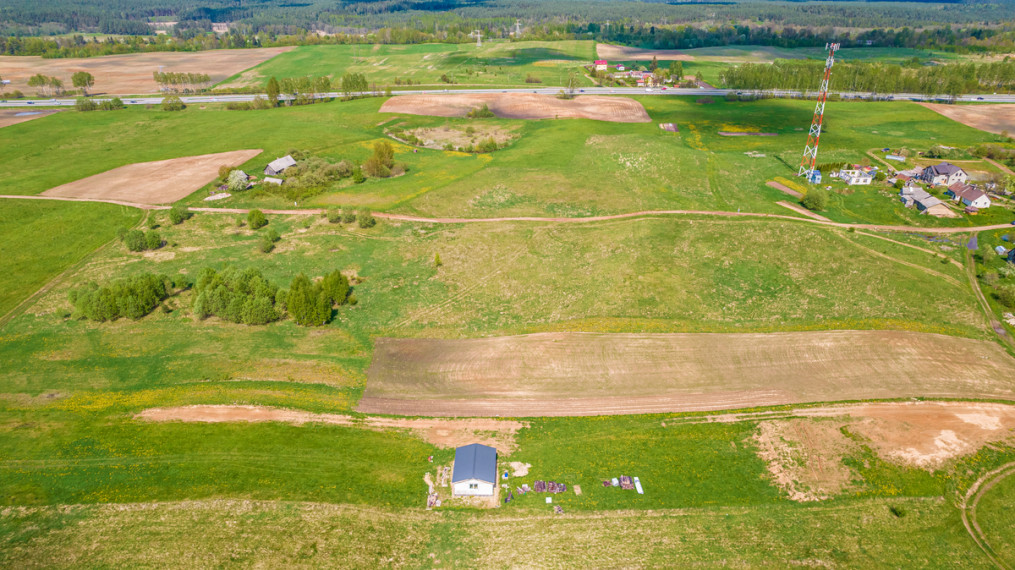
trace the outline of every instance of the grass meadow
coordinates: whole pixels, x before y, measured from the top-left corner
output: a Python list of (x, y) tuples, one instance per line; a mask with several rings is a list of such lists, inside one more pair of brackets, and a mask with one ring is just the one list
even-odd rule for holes
[[(395, 86), (396, 78), (426, 87), (521, 86), (531, 85), (535, 87), (568, 86), (569, 74), (574, 73), (580, 87), (592, 85), (583, 68), (595, 59), (594, 41), (487, 41), (480, 48), (473, 44), (353, 45), (300, 46), (220, 83), (217, 87), (261, 86), (271, 77), (329, 76), (339, 78), (347, 73), (362, 73), (370, 83)], [(527, 77), (535, 77), (540, 83), (526, 84)], [(452, 83), (442, 81), (441, 76), (446, 76)]]

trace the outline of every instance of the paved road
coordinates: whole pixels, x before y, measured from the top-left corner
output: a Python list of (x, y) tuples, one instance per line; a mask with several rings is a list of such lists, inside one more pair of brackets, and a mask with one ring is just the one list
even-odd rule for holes
[[(1014, 224), (1001, 224), (965, 227), (929, 227), (844, 223), (786, 215), (748, 212), (705, 211), (691, 210), (648, 210), (611, 215), (582, 217), (533, 217), (527, 216), (483, 218), (435, 218), (378, 212), (372, 213), (377, 218), (408, 222), (442, 224), (524, 222), (561, 223), (588, 223), (613, 220), (659, 216), (697, 215), (727, 217), (755, 217), (807, 222), (834, 227), (881, 231), (895, 231), (946, 234), (976, 232), (1012, 228)], [(101, 202), (152, 210), (169, 210), (169, 205), (154, 205), (112, 200), (101, 200), (34, 195), (0, 195), (0, 199), (48, 200), (82, 202)], [(264, 214), (285, 215), (322, 215), (326, 209), (311, 209), (260, 209)], [(236, 208), (190, 207), (191, 212), (230, 214), (246, 214), (250, 209)]]
[[(611, 95), (632, 95), (683, 96), (693, 95), (722, 97), (729, 93), (758, 94), (765, 93), (780, 98), (799, 98), (804, 94), (799, 91), (783, 90), (756, 91), (709, 88), (675, 89), (616, 87), (587, 87), (580, 90), (578, 94)], [(553, 95), (559, 93), (560, 87), (536, 88), (423, 89), (394, 91), (392, 95), (418, 94), (493, 93), (536, 93)], [(950, 98), (946, 96), (930, 96), (908, 93), (882, 94), (855, 92), (837, 92), (843, 99), (877, 99), (949, 102)], [(182, 101), (188, 104), (245, 102), (252, 101), (258, 94), (238, 94), (234, 95), (205, 95), (181, 96)], [(73, 106), (76, 100), (72, 98), (40, 100), (7, 100), (0, 103), (0, 107), (34, 107)], [(1015, 95), (971, 94), (955, 98), (960, 102), (1015, 103)], [(121, 97), (126, 105), (149, 105), (161, 103), (163, 96)], [(318, 99), (341, 97), (343, 93), (333, 92), (318, 95)], [(107, 98), (99, 97), (95, 101), (100, 101)]]

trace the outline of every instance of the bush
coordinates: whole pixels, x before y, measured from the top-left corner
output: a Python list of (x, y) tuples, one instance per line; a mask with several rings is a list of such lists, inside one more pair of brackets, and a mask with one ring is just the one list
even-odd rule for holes
[(136, 252), (144, 251), (146, 247), (145, 233), (140, 230), (130, 230), (125, 233), (122, 239), (123, 242), (129, 251)]
[(277, 231), (273, 228), (269, 228), (265, 235), (265, 239), (272, 243), (276, 243), (276, 242), (280, 241), (281, 237)]
[(805, 207), (813, 211), (821, 210), (825, 210), (827, 207), (829, 199), (827, 192), (821, 188), (816, 187), (808, 190), (803, 198), (801, 202)]
[(536, 77), (531, 74), (527, 74), (526, 78), (525, 79), (525, 83), (531, 84), (535, 84), (542, 83), (542, 81), (540, 78)]
[(305, 326), (320, 326), (330, 321), (332, 304), (329, 297), (324, 291), (320, 283), (314, 285), (302, 272), (293, 279), (286, 300), (287, 311), (297, 324)]
[(204, 269), (195, 283), (193, 309), (196, 316), (202, 319), (211, 316), (216, 316), (232, 322), (250, 325), (262, 325), (280, 319), (280, 312), (276, 307), (276, 299), (279, 289), (265, 279), (258, 269), (251, 268), (241, 271), (229, 267), (219, 273), (210, 268)]
[(341, 219), (341, 223), (351, 223), (355, 222), (357, 217), (355, 212), (351, 211), (343, 211)]
[(358, 167), (356, 167), (353, 172), (353, 183), (359, 184), (365, 182), (366, 178), (363, 174), (362, 170)]
[(1004, 286), (1006, 287), (1001, 287), (996, 290), (996, 296), (998, 301), (1004, 306), (1010, 309), (1015, 309), (1015, 287), (1011, 286)]
[(475, 108), (471, 110), (467, 113), (467, 118), (491, 118), (496, 115), (491, 111), (485, 102), (481, 107)]
[(107, 100), (103, 100), (99, 105), (100, 109), (108, 111), (111, 110), (120, 110), (125, 109), (125, 105), (121, 99), (117, 97), (113, 97), (112, 99)]
[(333, 224), (342, 222), (342, 214), (340, 209), (334, 208), (330, 208), (326, 210), (326, 215), (328, 222)]
[(274, 250), (275, 246), (274, 242), (263, 235), (259, 247), (260, 251), (264, 253), (269, 253)]
[(151, 231), (146, 233), (144, 237), (145, 243), (145, 249), (152, 250), (159, 249), (164, 243), (159, 233), (155, 231)]
[(228, 190), (232, 193), (238, 193), (247, 189), (249, 182), (249, 176), (241, 170), (235, 169), (228, 174), (227, 181)]
[(364, 229), (372, 227), (376, 225), (376, 221), (372, 214), (369, 210), (364, 210), (359, 212), (357, 216), (358, 222), (359, 227)]
[(78, 97), (75, 103), (75, 109), (82, 112), (91, 111), (98, 109), (98, 104), (90, 99), (83, 97)]
[(330, 299), (333, 304), (340, 305), (345, 304), (350, 290), (350, 286), (347, 278), (339, 271), (336, 270), (323, 278), (320, 284), (323, 292)]
[(251, 229), (255, 230), (267, 225), (268, 222), (264, 214), (258, 209), (253, 209), (248, 212), (247, 222)]
[(148, 314), (163, 300), (168, 297), (170, 291), (168, 278), (164, 275), (142, 274), (115, 281), (105, 287), (101, 287), (94, 283), (89, 283), (79, 289), (72, 290), (69, 294), (69, 298), (74, 307), (77, 316), (100, 322), (116, 320), (121, 317), (125, 317), (137, 320)]
[(172, 95), (164, 98), (161, 104), (162, 110), (167, 111), (180, 111), (185, 110), (186, 106), (178, 96)]
[(172, 224), (177, 225), (190, 218), (192, 214), (186, 206), (180, 205), (174, 205), (169, 211), (169, 219)]

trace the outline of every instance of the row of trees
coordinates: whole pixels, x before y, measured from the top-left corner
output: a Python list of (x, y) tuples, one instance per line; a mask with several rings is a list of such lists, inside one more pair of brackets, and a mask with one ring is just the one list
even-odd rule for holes
[(204, 269), (194, 285), (193, 311), (197, 317), (202, 319), (215, 316), (231, 322), (253, 325), (262, 325), (281, 319), (287, 314), (300, 326), (319, 326), (332, 321), (334, 308), (350, 301), (350, 286), (347, 278), (336, 270), (313, 282), (301, 272), (291, 282), (288, 290), (282, 289), (268, 281), (258, 269), (250, 268), (243, 271), (230, 267), (220, 272), (210, 268)]
[(75, 103), (76, 110), (85, 112), (90, 111), (101, 110), (105, 111), (112, 110), (120, 110), (126, 107), (120, 98), (116, 97), (109, 99), (98, 101), (84, 97), (78, 97)]
[(203, 73), (171, 72), (166, 72), (154, 71), (153, 78), (158, 85), (160, 90), (179, 93), (180, 92), (194, 92), (200, 90), (206, 89), (211, 81), (210, 75)]
[[(841, 63), (834, 66), (831, 87), (835, 91), (879, 92), (884, 93), (916, 93), (930, 95), (954, 95), (979, 92), (1009, 92), (1015, 90), (1015, 60), (978, 64), (953, 64), (941, 66), (906, 66), (876, 62)], [(734, 89), (779, 89), (814, 90), (819, 87), (824, 63), (816, 61), (790, 61), (780, 60), (772, 64), (743, 64), (720, 71), (720, 85)]]

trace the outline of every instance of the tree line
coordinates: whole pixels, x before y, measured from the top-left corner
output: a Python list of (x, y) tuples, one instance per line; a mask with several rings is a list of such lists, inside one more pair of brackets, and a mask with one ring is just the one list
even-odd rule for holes
[[(1010, 92), (1015, 90), (1015, 60), (987, 63), (950, 64), (941, 66), (899, 65), (876, 62), (839, 63), (834, 66), (830, 86), (832, 91), (846, 91), (896, 93), (911, 93), (955, 96), (966, 93), (989, 92)], [(779, 60), (772, 64), (743, 64), (720, 71), (720, 85), (734, 89), (777, 89), (814, 90), (819, 89), (824, 62), (814, 61), (791, 61)]]
[(158, 84), (161, 91), (182, 92), (191, 92), (206, 88), (211, 81), (210, 75), (203, 73), (171, 72), (164, 72), (157, 71), (153, 72), (153, 80)]

